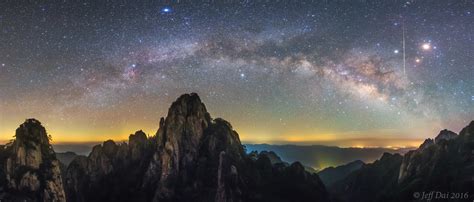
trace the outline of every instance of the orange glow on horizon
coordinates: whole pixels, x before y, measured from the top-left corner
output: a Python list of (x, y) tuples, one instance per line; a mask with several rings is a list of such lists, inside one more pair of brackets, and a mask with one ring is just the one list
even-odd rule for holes
[[(334, 134), (330, 134), (307, 136), (284, 136), (280, 139), (272, 137), (273, 136), (264, 134), (260, 135), (240, 135), (240, 138), (243, 143), (258, 144), (262, 143), (273, 144), (284, 144), (307, 145), (323, 145), (343, 147), (364, 148), (373, 148), (380, 147), (394, 149), (418, 147), (423, 141), (423, 139), (395, 138), (377, 138), (373, 137), (361, 138), (339, 138)], [(110, 139), (116, 142), (127, 142), (130, 134), (135, 132), (126, 132), (119, 135), (98, 136), (94, 136), (95, 138), (86, 137), (78, 133), (74, 133), (67, 136), (68, 137), (60, 136), (56, 137), (53, 135), (53, 144), (72, 144), (95, 143), (100, 143)], [(11, 139), (0, 138), (0, 144), (5, 144)], [(61, 134), (54, 131), (48, 132), (49, 134)], [(2, 135), (1, 137), (13, 137), (13, 135)], [(145, 131), (149, 136), (154, 135), (154, 133), (148, 133)]]
[[(426, 138), (395, 135), (392, 131), (372, 131), (363, 133), (356, 131), (350, 131), (342, 132), (336, 131), (332, 132), (328, 131), (319, 131), (291, 130), (280, 133), (276, 131), (257, 130), (249, 129), (244, 126), (237, 126), (233, 128), (239, 133), (241, 141), (248, 144), (259, 144), (263, 143), (272, 144), (316, 145), (323, 145), (343, 147), (354, 147), (361, 148), (380, 147), (398, 149), (396, 148), (418, 147), (422, 142)], [(127, 142), (129, 135), (134, 133), (141, 128), (144, 132), (150, 136), (155, 135), (157, 128), (150, 127), (148, 128), (141, 126), (137, 123), (129, 123), (124, 126), (119, 128), (107, 127), (76, 127), (76, 125), (64, 125), (56, 123), (47, 122), (43, 122), (44, 126), (53, 139), (52, 144), (69, 144), (100, 143), (110, 139), (116, 142)], [(9, 127), (7, 128), (0, 128), (0, 135), (0, 144), (4, 144), (14, 137), (16, 127)]]
[[(70, 144), (95, 143), (99, 143), (103, 142), (107, 140), (112, 140), (118, 143), (121, 142), (127, 142), (130, 135), (135, 133), (138, 129), (120, 129), (108, 131), (99, 129), (95, 131), (89, 130), (80, 130), (76, 129), (72, 130), (68, 130), (67, 128), (56, 128), (44, 126), (46, 129), (48, 134), (52, 136), (52, 144)], [(0, 144), (4, 144), (8, 142), (14, 138), (15, 132), (14, 130), (12, 131), (7, 131), (6, 130), (7, 134), (0, 134)], [(150, 136), (155, 135), (156, 131), (157, 130), (149, 129), (147, 130), (143, 130), (146, 134)], [(155, 132), (149, 132), (153, 130)], [(49, 130), (48, 128), (53, 128)]]

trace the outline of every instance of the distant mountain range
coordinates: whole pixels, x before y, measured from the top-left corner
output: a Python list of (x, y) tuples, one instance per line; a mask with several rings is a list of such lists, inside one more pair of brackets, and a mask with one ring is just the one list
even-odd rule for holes
[(323, 169), (327, 167), (343, 165), (358, 160), (368, 163), (373, 162), (381, 157), (383, 153), (398, 153), (403, 154), (414, 148), (395, 149), (383, 148), (342, 148), (333, 146), (315, 145), (306, 146), (298, 145), (281, 145), (259, 144), (245, 144), (247, 151), (273, 151), (280, 156), (283, 161), (292, 162), (298, 161), (305, 165), (310, 166), (317, 170)]
[(89, 155), (92, 150), (93, 147), (98, 144), (100, 144), (103, 142), (91, 142), (87, 143), (76, 143), (58, 144), (54, 144), (52, 145), (54, 149), (57, 153), (61, 153), (72, 152), (78, 155), (85, 155), (85, 156)]
[[(384, 152), (393, 153), (398, 153), (402, 154), (417, 148), (403, 148), (399, 149), (381, 148), (342, 148), (334, 146), (316, 145), (283, 145), (261, 144), (244, 144), (247, 153), (254, 151), (274, 151), (284, 162), (294, 162), (298, 161), (309, 167), (311, 167), (316, 170), (320, 170), (327, 167), (343, 165), (353, 161), (360, 160), (367, 163), (370, 163), (380, 158)], [(52, 146), (57, 153), (62, 153), (73, 152), (79, 155), (83, 155), (88, 156), (94, 146), (101, 143), (92, 143), (62, 144), (56, 144)]]
[(324, 169), (319, 172), (318, 173), (318, 174), (325, 185), (326, 187), (330, 187), (335, 183), (345, 178), (350, 174), (355, 171), (361, 168), (365, 164), (363, 161), (357, 160), (347, 164), (335, 167), (329, 167)]
[[(128, 143), (116, 143), (110, 140), (94, 146), (87, 156), (71, 153), (56, 153), (41, 122), (35, 119), (28, 119), (16, 129), (15, 140), (0, 148), (0, 201), (68, 201), (72, 202), (107, 201), (215, 201), (219, 202), (270, 201), (286, 202), (325, 201), (378, 201), (382, 202), (409, 201), (472, 201), (474, 186), (474, 120), (458, 134), (447, 130), (441, 131), (435, 139), (427, 139), (420, 147), (405, 154), (384, 152), (373, 164), (350, 160), (363, 156), (368, 163), (384, 149), (341, 148), (321, 146), (265, 145), (242, 145), (237, 133), (227, 121), (219, 118), (212, 118), (197, 94), (186, 94), (179, 97), (170, 107), (166, 118), (161, 119), (158, 132), (150, 138), (141, 130), (129, 136)], [(348, 164), (324, 169), (317, 173), (302, 165), (313, 157), (312, 152), (319, 152), (320, 159), (316, 159), (317, 165), (337, 165), (347, 160)], [(303, 163), (297, 162), (287, 163), (300, 159)]]

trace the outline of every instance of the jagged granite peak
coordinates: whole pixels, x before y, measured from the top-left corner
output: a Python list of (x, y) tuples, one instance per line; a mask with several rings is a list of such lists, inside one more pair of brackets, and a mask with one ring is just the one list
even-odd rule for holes
[(389, 161), (393, 159), (395, 157), (393, 156), (401, 157), (401, 155), (396, 153), (395, 154), (387, 153), (389, 152), (385, 152), (381, 155), (383, 156), (378, 160), (376, 160), (381, 162), (388, 161)]
[(421, 174), (419, 173), (430, 172), (432, 168), (428, 166), (430, 161), (437, 160), (439, 153), (443, 152), (446, 145), (440, 147), (440, 143), (451, 140), (457, 137), (457, 134), (449, 130), (445, 129), (438, 134), (434, 140), (430, 138), (426, 139), (419, 147), (418, 149), (410, 151), (405, 154), (401, 165), (399, 174), (398, 179), (398, 183), (401, 183), (406, 180), (406, 179)]
[[(119, 145), (105, 142), (102, 146), (96, 146), (90, 156), (86, 158), (77, 157), (69, 166), (67, 170), (68, 201), (77, 201), (210, 201), (227, 202), (252, 201), (268, 201), (272, 200), (289, 201), (328, 201), (328, 193), (317, 175), (306, 172), (301, 164), (297, 163), (290, 166), (279, 163), (272, 165), (269, 159), (264, 155), (258, 159), (253, 159), (245, 153), (238, 134), (232, 127), (230, 123), (220, 118), (212, 119), (196, 93), (181, 95), (169, 108), (167, 117), (160, 119), (159, 128), (155, 136), (148, 138), (141, 130), (130, 136), (128, 145), (124, 143)], [(110, 156), (105, 154), (105, 147), (110, 147), (112, 151), (116, 151), (115, 155)], [(105, 162), (108, 166), (100, 166)]]
[(20, 125), (18, 129), (16, 131), (15, 137), (15, 141), (19, 143), (27, 143), (29, 142), (34, 143), (38, 145), (50, 145), (49, 143), (49, 139), (45, 129), (41, 124), (41, 122), (35, 119), (26, 119), (24, 123)]
[(400, 174), (398, 182), (404, 191), (401, 195), (409, 196), (411, 192), (416, 191), (417, 187), (424, 187), (428, 189), (435, 189), (445, 191), (466, 191), (473, 190), (474, 174), (473, 170), (474, 164), (474, 140), (471, 134), (470, 136), (468, 131), (473, 131), (474, 125), (472, 121), (468, 126), (463, 129), (458, 135), (448, 130), (442, 130), (436, 138), (435, 144), (426, 148), (408, 152), (405, 156), (400, 170)]
[(94, 173), (101, 175), (111, 173), (114, 167), (113, 162), (115, 158), (118, 147), (119, 148), (113, 140), (108, 140), (104, 142), (102, 143), (104, 144), (94, 146), (91, 153), (89, 154), (88, 158), (91, 162), (90, 161), (91, 166), (88, 168), (94, 171)]
[(125, 143), (116, 144), (113, 140), (108, 140), (99, 145), (94, 146), (91, 153), (87, 157), (81, 156), (77, 156), (69, 165), (66, 172), (66, 186), (68, 201), (102, 201), (106, 199), (113, 201), (146, 201), (140, 197), (147, 197), (145, 191), (141, 186), (144, 172), (148, 166), (152, 154), (154, 150), (152, 145), (153, 141), (149, 140), (143, 131), (137, 131), (136, 133), (129, 136), (129, 144)]
[[(409, 151), (401, 158), (391, 159), (384, 155), (381, 159), (371, 164), (367, 164), (344, 179), (331, 187), (331, 191), (336, 194), (332, 196), (341, 196), (341, 201), (381, 201), (385, 202), (392, 201), (413, 201), (415, 199), (413, 194), (422, 190), (434, 190), (445, 193), (450, 192), (469, 193), (468, 199), (474, 197), (470, 191), (474, 190), (474, 120), (469, 125), (462, 129), (459, 135), (447, 130), (440, 131), (438, 140), (427, 139), (418, 149)], [(375, 167), (379, 167), (379, 169), (367, 170)]]
[(351, 173), (345, 178), (333, 184), (330, 188), (333, 193), (333, 197), (337, 197), (337, 201), (382, 201), (386, 200), (391, 189), (395, 187), (397, 183), (397, 178), (401, 162), (403, 157), (399, 154), (384, 153), (380, 159), (372, 163), (366, 164)]
[(419, 146), (418, 150), (423, 150), (429, 147), (435, 143), (433, 139), (429, 138), (428, 139), (424, 139), (426, 140)]
[(445, 129), (441, 131), (440, 132), (436, 137), (435, 139), (435, 143), (439, 143), (442, 140), (448, 140), (453, 139), (457, 137), (457, 134), (453, 132), (446, 129)]
[[(420, 160), (414, 161), (412, 160), (413, 158), (426, 160), (433, 152), (434, 151), (432, 147), (435, 145), (435, 140), (431, 139), (433, 138), (427, 138), (416, 150), (412, 150), (406, 153), (403, 157), (403, 159), (398, 176), (398, 183), (400, 183), (405, 180), (408, 176), (415, 175), (417, 171), (419, 173), (423, 165), (418, 161)], [(447, 130), (442, 130), (444, 131), (441, 131), (439, 136)], [(442, 139), (438, 139), (439, 142)], [(439, 137), (442, 138), (444, 137)]]
[(160, 182), (155, 200), (162, 198), (172, 198), (174, 194), (174, 187), (178, 178), (182, 178), (186, 182), (188, 173), (186, 170), (193, 168), (196, 162), (201, 139), (205, 130), (209, 125), (211, 120), (210, 116), (200, 98), (196, 93), (182, 95), (173, 103), (169, 109), (168, 114), (164, 122), (163, 126), (159, 128), (157, 136), (158, 140), (158, 150), (161, 170), (160, 177)]
[[(263, 190), (280, 189), (286, 186), (298, 187), (297, 179), (302, 179), (301, 183), (309, 183), (310, 187), (316, 187), (305, 200), (327, 199), (327, 194), (317, 175), (312, 175), (304, 171), (304, 168), (299, 170), (282, 165), (283, 169), (273, 169), (270, 161), (265, 171), (255, 168), (259, 164), (246, 155), (238, 134), (232, 127), (230, 123), (220, 118), (212, 119), (197, 94), (185, 94), (178, 98), (171, 106), (166, 119), (160, 121), (160, 128), (157, 134), (158, 142), (158, 151), (154, 156), (150, 167), (161, 172), (157, 190), (155, 192), (154, 201), (241, 201), (256, 200), (251, 197), (260, 196), (268, 199), (279, 195), (263, 192)], [(271, 176), (275, 178), (265, 180), (289, 180), (281, 176), (289, 176), (299, 174), (304, 178), (294, 178), (285, 185), (279, 184), (272, 184), (265, 188), (261, 187), (262, 183), (258, 179), (263, 180), (264, 176)], [(252, 171), (263, 177), (252, 177)], [(309, 194), (309, 192), (302, 191), (300, 195)], [(287, 196), (282, 196), (281, 199), (288, 200)], [(161, 164), (152, 162), (161, 160)], [(152, 173), (152, 169), (148, 169), (147, 173)], [(249, 190), (249, 187), (254, 187), (254, 190)], [(252, 192), (259, 192), (259, 194), (252, 194)], [(293, 196), (300, 199), (302, 196)]]
[(201, 117), (207, 116), (207, 121), (210, 121), (209, 116), (209, 115), (205, 106), (202, 102), (198, 94), (194, 93), (189, 93), (191, 94), (184, 94), (179, 97), (176, 101), (174, 101), (168, 111), (168, 115), (167, 115), (166, 119), (171, 118), (175, 118), (179, 116), (183, 116), (186, 117), (190, 116)]
[(141, 130), (137, 131), (136, 130), (135, 134), (131, 134), (129, 137), (129, 148), (132, 161), (133, 160), (137, 160), (141, 158), (143, 154), (144, 149), (148, 146), (148, 139), (146, 134)]
[[(427, 139), (415, 150), (410, 151), (405, 154), (403, 158), (402, 165), (401, 163), (398, 179), (398, 183), (402, 182), (407, 178), (421, 172), (424, 166), (425, 162), (429, 161), (435, 153), (436, 148), (434, 144), (439, 143), (443, 140), (448, 140), (453, 139), (458, 135), (450, 130), (444, 129), (438, 134), (434, 140), (430, 138)], [(423, 169), (428, 169), (427, 167)]]
[(145, 144), (147, 140), (147, 135), (141, 130), (139, 130), (129, 136), (129, 145), (138, 145)]
[(459, 134), (463, 136), (474, 136), (474, 121), (471, 121), (469, 125), (464, 128), (463, 128)]
[(6, 200), (47, 201), (65, 201), (66, 197), (62, 181), (59, 162), (56, 158), (55, 153), (49, 142), (49, 137), (45, 129), (37, 119), (26, 119), (24, 123), (20, 125), (16, 131), (15, 138), (11, 143), (4, 148), (6, 155), (1, 160), (4, 171), (6, 185), (5, 186), (7, 194)]

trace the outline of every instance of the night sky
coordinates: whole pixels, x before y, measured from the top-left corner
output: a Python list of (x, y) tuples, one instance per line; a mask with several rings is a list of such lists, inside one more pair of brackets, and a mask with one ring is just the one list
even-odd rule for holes
[(172, 101), (184, 93), (197, 92), (213, 117), (221, 117), (231, 122), (245, 143), (263, 143), (322, 144), (345, 146), (417, 146), (424, 138), (433, 137), (442, 129), (447, 128), (457, 132), (474, 118), (474, 2), (465, 0), (415, 1), (337, 1), (312, 2), (276, 1), (159, 1), (119, 1), (115, 2), (57, 1), (46, 3), (3, 1), (0, 5), (0, 140), (11, 139), (17, 126), (26, 118), (35, 117), (44, 124), (56, 143), (65, 142), (101, 141), (108, 139), (124, 140), (133, 132), (140, 129), (151, 135), (156, 133), (160, 117), (165, 116)]

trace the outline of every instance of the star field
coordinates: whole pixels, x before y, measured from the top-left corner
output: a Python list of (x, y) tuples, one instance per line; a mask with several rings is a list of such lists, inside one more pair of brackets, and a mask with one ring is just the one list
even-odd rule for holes
[(182, 93), (197, 92), (213, 116), (223, 118), (231, 122), (244, 142), (272, 143), (323, 144), (346, 146), (417, 146), (423, 138), (432, 137), (441, 129), (448, 128), (457, 132), (474, 118), (474, 21), (472, 1), (340, 1), (319, 2), (267, 1), (203, 2), (180, 1), (176, 2), (96, 2), (92, 1), (43, 3), (27, 3), (5, 2), (0, 4), (0, 139), (7, 140), (14, 134), (14, 130), (25, 118), (36, 117), (44, 123), (57, 142), (100, 141), (108, 138), (122, 140), (136, 130), (142, 129), (153, 135), (158, 127), (159, 118), (166, 115), (170, 103)]

